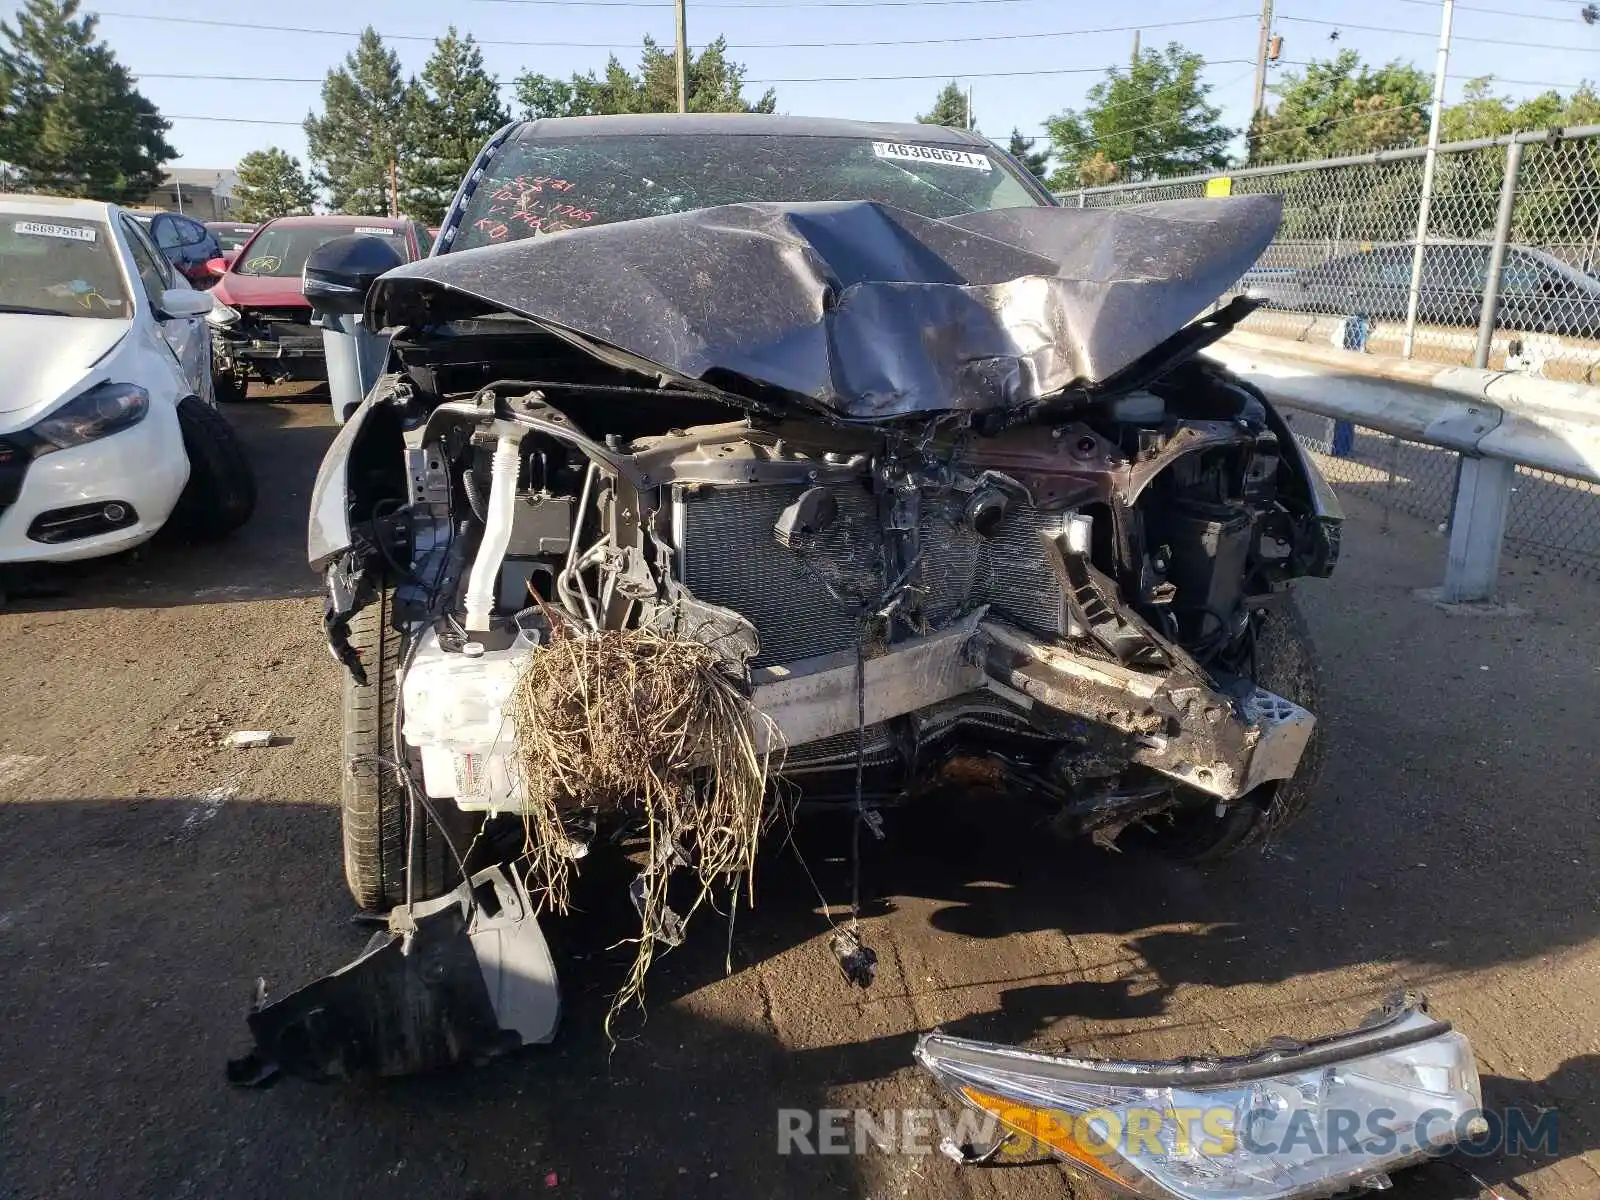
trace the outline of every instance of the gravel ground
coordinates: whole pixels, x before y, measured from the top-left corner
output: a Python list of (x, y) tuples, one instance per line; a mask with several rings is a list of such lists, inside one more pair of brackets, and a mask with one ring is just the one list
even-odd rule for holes
[[(1095, 1196), (1057, 1169), (963, 1170), (937, 1155), (784, 1156), (776, 1153), (778, 1108), (935, 1106), (941, 1103), (908, 1059), (915, 1032), (930, 1027), (1092, 1053), (1147, 1056), (1241, 1051), (1275, 1033), (1303, 1035), (1351, 1024), (1396, 984), (1421, 988), (1475, 1043), (1489, 1102), (1559, 1109), (1556, 1156), (1472, 1160), (1470, 1169), (1505, 1195), (1547, 1200), (1600, 1196), (1600, 910), (1594, 742), (1600, 715), (1600, 586), (1511, 562), (1505, 592), (1532, 615), (1517, 621), (1452, 617), (1411, 597), (1438, 577), (1444, 544), (1428, 527), (1397, 516), (1389, 532), (1356, 500), (1338, 577), (1302, 592), (1326, 661), (1329, 767), (1312, 813), (1271, 849), (1204, 872), (1040, 841), (1020, 818), (988, 804), (918, 813), (869, 850), (867, 937), (882, 965), (870, 992), (847, 991), (828, 956), (816, 892), (790, 856), (772, 855), (731, 938), (709, 919), (653, 972), (648, 1019), (613, 1050), (598, 1030), (602, 1002), (622, 977), (630, 915), (617, 865), (593, 861), (576, 897), (580, 913), (550, 929), (567, 996), (560, 1040), (482, 1070), (367, 1089), (287, 1083), (263, 1093), (228, 1090), (222, 1064), (246, 1045), (243, 1013), (258, 975), (281, 991), (347, 961), (366, 937), (350, 923), (337, 853), (338, 678), (319, 636), (320, 599), (300, 555), (308, 491), (330, 431), (324, 402), (234, 407), (261, 473), (261, 510), (235, 540), (214, 549), (165, 544), (65, 575), (60, 595), (15, 599), (0, 614), (0, 974), (0, 1196), (247, 1197)], [(1396, 1196), (1451, 1200), (1488, 1195), (1456, 1168), (1432, 1163), (1396, 1177)], [(839, 826), (817, 821), (799, 839), (823, 893), (847, 894)], [(219, 737), (241, 727), (274, 729), (282, 743), (264, 751), (220, 750)]]

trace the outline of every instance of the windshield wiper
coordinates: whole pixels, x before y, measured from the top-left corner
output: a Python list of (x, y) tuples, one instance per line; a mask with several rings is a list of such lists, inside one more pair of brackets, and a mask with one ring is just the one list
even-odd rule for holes
[(0, 303), (0, 313), (34, 315), (70, 315), (53, 308), (34, 306)]

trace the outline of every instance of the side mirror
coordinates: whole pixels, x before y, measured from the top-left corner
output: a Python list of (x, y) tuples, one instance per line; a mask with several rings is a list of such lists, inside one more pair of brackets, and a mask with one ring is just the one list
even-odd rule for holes
[(163, 291), (160, 305), (161, 315), (172, 318), (202, 317), (209, 313), (214, 305), (214, 299), (210, 292), (196, 290), (192, 288), (175, 288)]
[(229, 263), (227, 256), (211, 258), (205, 264), (205, 269), (213, 276), (220, 277), (226, 273)]
[(302, 278), (302, 294), (316, 311), (353, 316), (362, 312), (368, 291), (379, 276), (403, 263), (402, 257), (390, 238), (356, 234), (335, 238), (314, 249), (307, 259)]

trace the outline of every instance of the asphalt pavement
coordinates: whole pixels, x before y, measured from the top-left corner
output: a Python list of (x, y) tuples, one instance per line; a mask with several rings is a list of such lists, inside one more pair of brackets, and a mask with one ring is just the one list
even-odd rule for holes
[[(482, 1069), (367, 1088), (286, 1082), (259, 1093), (226, 1087), (223, 1063), (247, 1047), (244, 1015), (258, 977), (281, 992), (348, 961), (368, 936), (351, 923), (338, 852), (339, 678), (321, 639), (319, 591), (301, 556), (306, 497), (331, 431), (326, 405), (312, 399), (231, 407), (261, 474), (259, 513), (230, 543), (201, 549), (168, 542), (64, 574), (55, 594), (13, 599), (0, 613), (0, 1197), (315, 1198), (1097, 1196), (1057, 1167), (963, 1169), (938, 1154), (778, 1154), (779, 1109), (943, 1107), (909, 1056), (916, 1033), (932, 1027), (1051, 1049), (1142, 1057), (1243, 1051), (1276, 1034), (1304, 1036), (1353, 1024), (1397, 985), (1419, 989), (1474, 1042), (1489, 1104), (1558, 1112), (1557, 1153), (1433, 1162), (1395, 1177), (1395, 1197), (1455, 1200), (1498, 1194), (1544, 1200), (1600, 1196), (1600, 756), (1600, 584), (1508, 559), (1505, 596), (1530, 611), (1522, 620), (1455, 618), (1412, 597), (1439, 577), (1445, 547), (1433, 526), (1353, 498), (1339, 573), (1301, 591), (1325, 664), (1329, 765), (1311, 813), (1269, 849), (1204, 871), (1040, 838), (1022, 815), (977, 802), (902, 815), (863, 865), (879, 979), (867, 992), (847, 988), (829, 954), (818, 894), (841, 901), (848, 891), (843, 829), (822, 819), (800, 829), (801, 856), (770, 854), (734, 927), (703, 912), (684, 947), (657, 959), (641, 1019), (612, 1047), (599, 1021), (631, 955), (623, 863), (589, 860), (570, 917), (548, 926), (566, 992), (560, 1039)], [(233, 729), (272, 729), (271, 749), (225, 750), (219, 740)]]

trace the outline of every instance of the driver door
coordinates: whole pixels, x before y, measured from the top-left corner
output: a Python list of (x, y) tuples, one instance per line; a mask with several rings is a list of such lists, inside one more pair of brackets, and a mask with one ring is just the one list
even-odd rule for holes
[(151, 243), (137, 223), (123, 216), (123, 228), (156, 317), (159, 332), (174, 354), (186, 382), (193, 392), (208, 403), (213, 403), (210, 331), (202, 317), (167, 317), (160, 312), (161, 293), (170, 288), (189, 286), (186, 281), (181, 282), (168, 261)]

